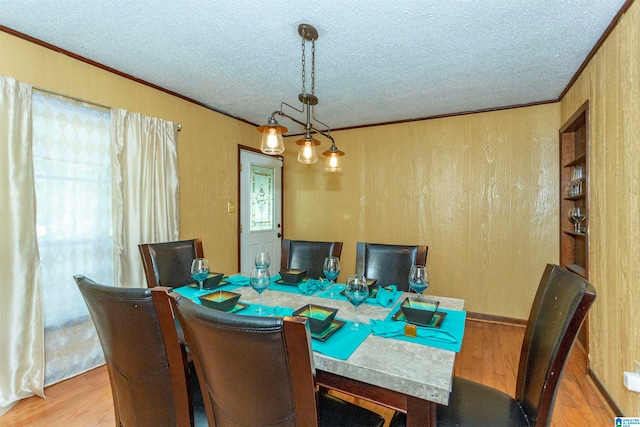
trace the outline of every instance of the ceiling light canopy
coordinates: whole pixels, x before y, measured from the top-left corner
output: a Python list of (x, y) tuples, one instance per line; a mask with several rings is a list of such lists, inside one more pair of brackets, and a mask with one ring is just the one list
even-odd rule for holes
[[(280, 110), (272, 112), (266, 125), (260, 126), (257, 130), (262, 133), (261, 152), (270, 155), (280, 155), (285, 149), (282, 135), (289, 130), (285, 127), (280, 125), (275, 118), (277, 114), (305, 127), (305, 136), (295, 143), (300, 146), (298, 161), (304, 164), (312, 164), (317, 162), (318, 158), (315, 147), (321, 144), (317, 139), (313, 138), (312, 133), (317, 133), (331, 140), (331, 147), (321, 154), (327, 157), (324, 170), (331, 172), (339, 172), (341, 168), (341, 158), (345, 153), (336, 148), (334, 139), (330, 134), (330, 128), (315, 117), (313, 107), (318, 104), (318, 99), (315, 95), (315, 41), (318, 37), (318, 32), (314, 27), (308, 24), (299, 24), (298, 32), (302, 40), (302, 93), (297, 97), (302, 104), (301, 110), (282, 101)], [(306, 92), (306, 41), (311, 41), (311, 93)], [(306, 122), (301, 121), (283, 112), (284, 105), (300, 113), (306, 113)], [(316, 124), (322, 125), (320, 130)]]

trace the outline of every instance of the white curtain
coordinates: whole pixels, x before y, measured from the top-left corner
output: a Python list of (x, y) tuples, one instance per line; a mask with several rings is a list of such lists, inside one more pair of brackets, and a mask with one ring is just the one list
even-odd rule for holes
[(113, 161), (114, 257), (114, 286), (147, 287), (137, 245), (141, 243), (148, 243), (177, 240), (179, 236), (179, 218), (178, 199), (179, 195), (176, 126), (171, 122), (119, 109), (111, 109), (111, 136), (114, 152), (112, 157)]
[[(0, 333), (0, 415), (15, 402), (34, 393), (42, 396), (45, 380), (45, 349), (40, 251), (36, 225), (36, 201), (34, 175), (34, 156), (32, 144), (32, 88), (9, 78), (0, 77), (0, 192)], [(179, 237), (178, 192), (178, 171), (176, 137), (176, 128), (173, 123), (114, 108), (110, 127), (113, 228), (113, 286), (145, 287), (145, 281), (137, 245), (143, 242), (175, 240)], [(75, 362), (88, 354), (74, 350)], [(75, 254), (61, 254), (61, 258), (75, 258)], [(77, 335), (71, 340), (78, 341)]]
[(104, 284), (113, 284), (113, 269), (111, 173), (110, 111), (64, 97), (34, 90), (32, 97), (32, 149), (37, 207), (36, 223), (41, 267), (45, 338), (45, 387), (104, 364), (103, 352), (85, 303), (73, 279), (73, 275), (82, 274)]
[(43, 317), (41, 297), (41, 276), (36, 234), (36, 214), (31, 139), (32, 126), (31, 117), (31, 87), (10, 78), (0, 77), (0, 189), (0, 296), (0, 408), (6, 408), (17, 400), (33, 394), (43, 395), (44, 371), (44, 356)]

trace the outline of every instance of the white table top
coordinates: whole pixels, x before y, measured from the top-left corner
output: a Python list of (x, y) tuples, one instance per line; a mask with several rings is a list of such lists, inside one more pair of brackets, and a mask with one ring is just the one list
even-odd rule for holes
[[(452, 381), (456, 352), (409, 342), (375, 336), (371, 334), (347, 360), (339, 360), (314, 351), (315, 368), (441, 404), (447, 404)], [(299, 294), (266, 290), (261, 298), (264, 305), (297, 308), (311, 303), (339, 309), (338, 317), (350, 320), (355, 319), (355, 308), (346, 301), (300, 295)], [(396, 305), (387, 308), (369, 304), (362, 304), (359, 308), (359, 322), (367, 323), (369, 318), (384, 319)], [(430, 299), (440, 301), (440, 308), (455, 310), (464, 310), (464, 300), (430, 295), (424, 295)], [(233, 291), (242, 294), (241, 300), (258, 305), (258, 295), (251, 287), (241, 287)], [(416, 294), (406, 293), (396, 301), (397, 305), (407, 296)]]

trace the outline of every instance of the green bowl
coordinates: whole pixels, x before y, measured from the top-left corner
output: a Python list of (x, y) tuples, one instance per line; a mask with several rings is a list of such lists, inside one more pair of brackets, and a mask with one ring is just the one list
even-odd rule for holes
[(223, 273), (210, 273), (203, 283), (203, 289), (211, 289), (219, 285), (223, 277)]
[(241, 295), (237, 293), (226, 291), (221, 290), (219, 291), (215, 291), (203, 296), (200, 296), (199, 299), (203, 306), (221, 311), (228, 311), (234, 308), (239, 299)]
[(320, 334), (330, 327), (337, 313), (337, 309), (312, 304), (308, 304), (293, 312), (293, 316), (307, 317), (311, 333), (316, 334)]
[(284, 283), (293, 284), (297, 284), (303, 280), (308, 270), (300, 270), (292, 269), (290, 270), (286, 270), (280, 271), (280, 275)]
[(407, 321), (407, 322), (423, 326), (428, 326), (430, 323), (439, 305), (438, 301), (423, 299), (411, 298), (407, 298), (401, 303), (401, 308)]

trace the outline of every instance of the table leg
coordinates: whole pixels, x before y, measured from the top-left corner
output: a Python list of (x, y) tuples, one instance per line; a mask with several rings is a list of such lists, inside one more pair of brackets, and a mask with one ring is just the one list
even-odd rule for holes
[(436, 422), (437, 404), (429, 401), (411, 396), (407, 396), (407, 422), (406, 427), (436, 427)]

